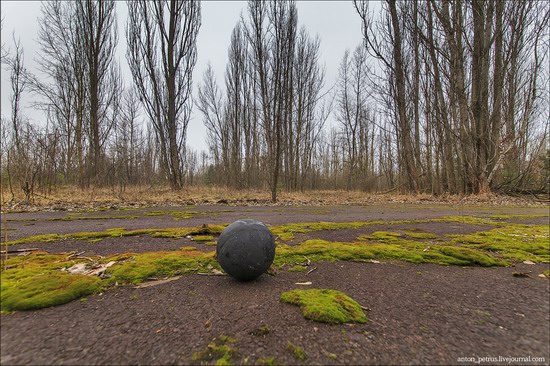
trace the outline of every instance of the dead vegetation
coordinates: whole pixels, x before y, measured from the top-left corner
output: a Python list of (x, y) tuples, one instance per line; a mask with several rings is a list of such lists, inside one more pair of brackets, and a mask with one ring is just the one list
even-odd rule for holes
[(281, 192), (276, 203), (272, 203), (269, 192), (260, 190), (237, 190), (221, 187), (189, 187), (183, 190), (175, 191), (166, 186), (153, 187), (149, 186), (128, 187), (123, 191), (110, 188), (93, 188), (82, 190), (75, 186), (66, 186), (54, 190), (47, 194), (35, 194), (29, 202), (22, 194), (10, 200), (4, 195), (2, 203), (2, 212), (51, 210), (55, 211), (120, 209), (142, 207), (192, 205), (205, 204), (216, 204), (258, 206), (273, 205), (279, 206), (306, 205), (360, 205), (386, 203), (451, 204), (460, 205), (507, 205), (538, 206), (548, 204), (543, 200), (537, 199), (533, 196), (519, 196), (515, 197), (492, 194), (474, 195), (446, 195), (436, 196), (424, 194), (414, 195), (406, 195), (387, 193), (367, 193), (360, 191), (332, 190), (319, 190), (300, 192)]

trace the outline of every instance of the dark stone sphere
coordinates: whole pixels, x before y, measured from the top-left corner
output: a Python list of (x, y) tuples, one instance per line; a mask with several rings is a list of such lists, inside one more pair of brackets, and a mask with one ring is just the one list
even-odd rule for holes
[(265, 224), (256, 220), (248, 219), (242, 219), (236, 221), (228, 226), (221, 234), (218, 239), (216, 251), (217, 260), (225, 272), (235, 279), (242, 281), (247, 281), (255, 279), (268, 270), (273, 262), (275, 255), (275, 241), (272, 234)]

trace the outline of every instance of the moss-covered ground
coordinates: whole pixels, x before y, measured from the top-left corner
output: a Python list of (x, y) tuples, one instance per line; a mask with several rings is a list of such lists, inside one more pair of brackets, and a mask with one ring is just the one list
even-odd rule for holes
[(287, 344), (287, 349), (295, 359), (303, 362), (307, 359), (308, 355), (307, 354), (303, 348), (292, 343), (293, 342), (288, 341)]
[(282, 293), (280, 299), (283, 302), (299, 306), (302, 310), (303, 316), (308, 319), (315, 321), (333, 324), (350, 323), (366, 323), (367, 319), (360, 305), (354, 300), (345, 294), (339, 291), (327, 289), (310, 289), (304, 290), (300, 289), (296, 289)]
[[(391, 231), (380, 231), (362, 235), (350, 242), (338, 242), (315, 239), (309, 239), (295, 245), (289, 245), (288, 241), (293, 240), (296, 233), (305, 233), (314, 238), (317, 231), (368, 227), (382, 222), (300, 223), (272, 226), (271, 231), (278, 237), (274, 266), (286, 267), (290, 271), (304, 271), (304, 258), (313, 261), (346, 261), (367, 262), (373, 260), (387, 260), (467, 266), (504, 266), (527, 260), (537, 262), (550, 262), (549, 225), (529, 225), (498, 221), (492, 219), (469, 216), (461, 216), (417, 221), (399, 221), (383, 222), (387, 225), (420, 222), (455, 222), (484, 225), (491, 229), (470, 234), (443, 236), (411, 230)], [(204, 253), (192, 247), (183, 247), (179, 250), (165, 252), (129, 253), (103, 258), (71, 258), (66, 254), (52, 254), (38, 252), (25, 256), (15, 256), (7, 260), (1, 274), (1, 308), (3, 312), (34, 309), (61, 304), (116, 285), (135, 284), (149, 279), (211, 271), (220, 268), (214, 257), (214, 252)], [(127, 236), (182, 238), (189, 235), (209, 243), (221, 233), (226, 225), (208, 225), (191, 228), (144, 229), (138, 230), (113, 229), (97, 232), (84, 232), (68, 234), (50, 234), (27, 237), (7, 243), (11, 245), (37, 242), (48, 242), (60, 240), (97, 240)], [(105, 279), (68, 273), (61, 270), (80, 262), (89, 263), (90, 259), (99, 263), (115, 261), (115, 265), (107, 269)]]
[(221, 335), (221, 336), (214, 338), (203, 351), (195, 352), (192, 356), (192, 362), (200, 364), (214, 364), (218, 366), (225, 365), (233, 365), (233, 357), (237, 351), (233, 346), (235, 339), (229, 336)]
[(127, 230), (123, 228), (114, 228), (103, 231), (93, 232), (81, 232), (66, 234), (46, 234), (31, 236), (8, 242), (8, 245), (33, 243), (38, 242), (50, 242), (68, 240), (88, 240), (88, 241), (106, 238), (113, 238), (129, 236), (149, 236), (155, 238), (182, 238), (188, 236), (199, 236), (203, 241), (206, 235), (209, 241), (212, 235), (218, 235), (222, 232), (226, 225), (208, 225), (199, 227), (185, 228), (171, 228), (147, 229)]

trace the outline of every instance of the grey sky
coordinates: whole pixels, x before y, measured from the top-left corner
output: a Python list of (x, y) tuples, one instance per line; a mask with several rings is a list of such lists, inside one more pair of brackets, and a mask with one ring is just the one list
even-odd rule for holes
[[(362, 39), (360, 20), (351, 1), (298, 1), (298, 24), (306, 27), (312, 36), (318, 34), (321, 40), (321, 62), (326, 68), (325, 86), (329, 87), (336, 81), (339, 64), (347, 47), (351, 50), (361, 43)], [(201, 81), (206, 65), (210, 61), (217, 76), (219, 84), (223, 88), (223, 77), (227, 60), (227, 54), (232, 30), (239, 19), (241, 12), (246, 13), (246, 1), (202, 1), (202, 23), (198, 38), (198, 58), (194, 73), (193, 90), (196, 96), (197, 84)], [(30, 71), (35, 71), (38, 46), (36, 41), (38, 28), (37, 20), (40, 16), (40, 1), (1, 1), (1, 15), (3, 19), (3, 26), (1, 35), (2, 43), (13, 50), (12, 31), (19, 38), (24, 49), (25, 65)], [(117, 3), (117, 10), (119, 30), (118, 60), (124, 73), (126, 85), (130, 85), (131, 79), (124, 55), (126, 50), (124, 30), (126, 19), (126, 3), (121, 1)], [(188, 144), (198, 150), (206, 150), (205, 136), (206, 132), (202, 122), (202, 117), (195, 107), (188, 131)], [(1, 115), (8, 117), (10, 113), (9, 99), (10, 95), (9, 74), (4, 68), (1, 75)], [(35, 123), (44, 120), (42, 113), (26, 108), (23, 113)], [(24, 98), (24, 107), (27, 107), (34, 97), (27, 94)]]

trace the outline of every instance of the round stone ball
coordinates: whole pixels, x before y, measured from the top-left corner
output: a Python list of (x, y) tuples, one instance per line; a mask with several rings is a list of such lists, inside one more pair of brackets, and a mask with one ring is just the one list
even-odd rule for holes
[(275, 255), (275, 241), (272, 234), (265, 224), (256, 220), (248, 219), (242, 219), (234, 222), (224, 229), (218, 239), (216, 251), (217, 260), (225, 272), (232, 277), (241, 281), (249, 281), (255, 279), (268, 270), (273, 262)]

